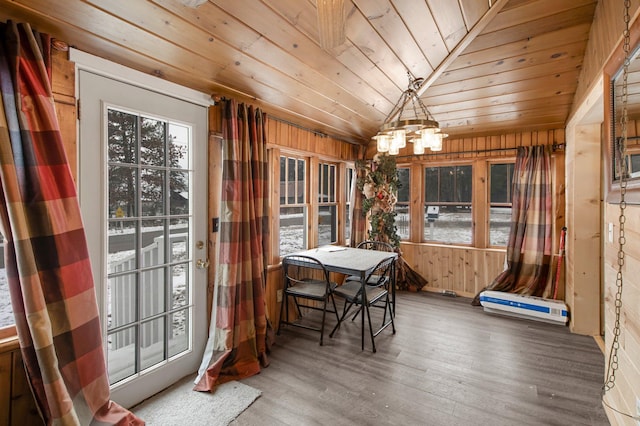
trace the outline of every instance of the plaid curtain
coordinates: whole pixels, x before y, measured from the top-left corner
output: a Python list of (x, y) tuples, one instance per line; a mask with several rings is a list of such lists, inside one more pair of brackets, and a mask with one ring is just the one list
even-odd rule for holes
[[(512, 212), (511, 227), (507, 251), (507, 268), (488, 286), (483, 290), (490, 290), (516, 293), (525, 295), (542, 296), (547, 286), (551, 257), (552, 195), (549, 148), (545, 146), (534, 146), (532, 147), (519, 147), (514, 170), (512, 193)], [(479, 294), (473, 300), (473, 305), (479, 305)]]
[(223, 164), (220, 239), (216, 279), (216, 299), (212, 313), (211, 330), (194, 390), (213, 391), (217, 384), (257, 374), (262, 366), (267, 366), (267, 320), (265, 294), (267, 258), (266, 251), (267, 239), (262, 238), (267, 229), (268, 207), (267, 166), (265, 120), (263, 112), (230, 99), (224, 106), (222, 119), (223, 123)]
[[(350, 195), (351, 204), (352, 208), (350, 214), (352, 215), (351, 220), (350, 247), (356, 247), (361, 242), (367, 239), (367, 224), (368, 222), (363, 210), (363, 205), (364, 195), (357, 187), (357, 181), (365, 178), (366, 170), (362, 167), (356, 167)], [(364, 157), (365, 148), (361, 146), (361, 153)]]
[(5, 240), (5, 262), (15, 321), (26, 371), (41, 415), (46, 424), (82, 425), (95, 424), (144, 424), (140, 419), (111, 401), (93, 280), (82, 221), (74, 184), (64, 150), (51, 91), (50, 36), (32, 31), (28, 24), (17, 24), (10, 21), (0, 25), (0, 86), (2, 92), (0, 114), (0, 179), (1, 183), (0, 224)]

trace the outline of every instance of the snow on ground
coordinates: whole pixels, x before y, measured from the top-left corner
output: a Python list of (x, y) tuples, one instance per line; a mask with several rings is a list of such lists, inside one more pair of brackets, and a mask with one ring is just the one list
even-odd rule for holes
[(6, 274), (6, 270), (2, 267), (0, 270), (0, 328), (2, 328), (14, 324), (13, 309), (12, 311), (11, 302)]

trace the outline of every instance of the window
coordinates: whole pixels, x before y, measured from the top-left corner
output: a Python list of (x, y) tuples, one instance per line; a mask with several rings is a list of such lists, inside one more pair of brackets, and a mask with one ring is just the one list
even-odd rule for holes
[(337, 241), (337, 212), (336, 183), (336, 170), (337, 168), (335, 164), (319, 163), (318, 172), (319, 191), (318, 196), (318, 246), (334, 243)]
[(506, 246), (508, 242), (510, 230), (512, 203), (512, 184), (514, 163), (504, 163), (500, 164), (490, 164), (490, 171), (489, 217), (489, 244), (492, 246)]
[(473, 223), (472, 218), (472, 165), (458, 165), (456, 166), (432, 167), (425, 167), (424, 182), (424, 240), (448, 243), (472, 244)]
[(397, 233), (401, 239), (409, 239), (410, 235), (409, 227), (410, 221), (409, 201), (410, 201), (410, 168), (398, 168), (399, 186), (397, 196), (397, 202), (395, 206), (396, 217), (395, 218), (395, 224), (397, 229)]
[(307, 213), (306, 180), (306, 159), (286, 156), (280, 156), (280, 256), (304, 249), (307, 245), (306, 224)]
[(354, 195), (356, 190), (354, 177), (355, 175), (355, 171), (353, 167), (346, 167), (346, 177), (345, 181), (346, 183), (346, 198), (345, 221), (345, 244), (349, 245), (350, 241), (351, 231), (351, 214), (352, 202), (351, 197), (353, 193)]
[[(4, 261), (4, 251), (5, 247), (4, 243), (4, 239), (2, 235), (0, 235), (0, 330), (11, 327), (15, 324), (12, 307)], [(0, 339), (2, 335), (0, 332)]]
[(190, 127), (108, 107), (108, 205), (108, 266), (107, 349), (109, 377), (111, 384), (121, 381), (189, 350), (190, 322), (191, 315), (189, 235), (191, 225), (190, 192), (193, 176), (189, 161), (192, 138)]

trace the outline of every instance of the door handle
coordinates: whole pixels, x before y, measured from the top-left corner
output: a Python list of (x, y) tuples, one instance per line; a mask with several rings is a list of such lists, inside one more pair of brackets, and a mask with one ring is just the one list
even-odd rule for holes
[(198, 259), (196, 262), (196, 268), (201, 269), (207, 269), (210, 263), (208, 259), (206, 260)]

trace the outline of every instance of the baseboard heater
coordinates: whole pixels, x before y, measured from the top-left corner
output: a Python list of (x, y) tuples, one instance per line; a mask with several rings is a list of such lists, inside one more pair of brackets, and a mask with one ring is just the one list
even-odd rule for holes
[(562, 301), (531, 296), (527, 296), (511, 293), (487, 290), (480, 293), (479, 300), (485, 312), (512, 316), (557, 324), (566, 324), (568, 320), (568, 310), (566, 304)]

